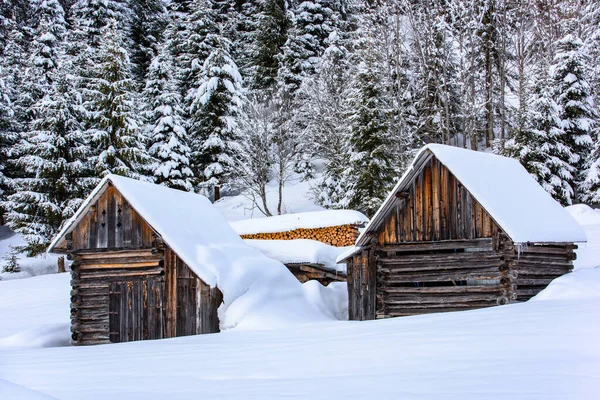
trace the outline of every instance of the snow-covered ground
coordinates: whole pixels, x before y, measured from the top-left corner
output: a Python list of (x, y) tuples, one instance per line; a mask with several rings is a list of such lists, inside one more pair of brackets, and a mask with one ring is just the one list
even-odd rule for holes
[[(37, 398), (39, 392), (60, 399), (100, 399), (111, 398), (134, 399), (269, 399), (273, 398), (322, 399), (596, 399), (600, 382), (600, 347), (597, 339), (600, 328), (600, 294), (594, 289), (584, 297), (559, 291), (550, 298), (476, 311), (430, 315), (364, 322), (325, 322), (285, 329), (258, 331), (231, 331), (219, 334), (91, 347), (33, 348), (4, 347), (0, 349), (0, 380), (35, 391), (30, 398), (24, 390), (13, 396), (0, 385), (0, 399)], [(60, 308), (65, 294), (36, 293), (44, 286), (67, 286), (62, 282), (50, 281), (56, 276), (45, 276), (17, 282), (30, 281), (29, 290), (43, 309)], [(600, 282), (600, 269), (576, 271), (571, 277), (580, 284)], [(17, 312), (30, 313), (32, 301), (23, 306), (3, 307), (0, 312), (3, 321), (10, 321)], [(1, 292), (12, 291), (14, 282), (5, 282)]]
[(600, 212), (576, 205), (568, 210), (584, 226), (589, 242), (579, 246), (576, 271), (557, 280), (530, 302), (479, 310), (362, 322), (342, 321), (345, 286), (334, 283), (326, 290), (316, 282), (305, 283), (308, 300), (328, 317), (309, 323), (290, 320), (288, 324), (270, 325), (268, 320), (252, 330), (236, 328), (217, 334), (90, 347), (66, 347), (69, 337), (69, 274), (63, 274), (0, 282), (0, 399), (102, 399), (106, 398), (141, 399), (261, 399), (282, 398), (307, 399), (597, 399), (600, 386), (600, 268), (593, 268), (600, 263)]
[(4, 226), (0, 226), (0, 280), (7, 280), (25, 278), (44, 274), (48, 274), (57, 272), (57, 262), (58, 256), (54, 255), (44, 254), (34, 257), (27, 257), (22, 253), (17, 255), (19, 268), (20, 267), (21, 271), (17, 273), (5, 273), (1, 272), (4, 266), (5, 258), (11, 251), (13, 247), (18, 247), (26, 245), (26, 243), (21, 236), (13, 232), (8, 228)]

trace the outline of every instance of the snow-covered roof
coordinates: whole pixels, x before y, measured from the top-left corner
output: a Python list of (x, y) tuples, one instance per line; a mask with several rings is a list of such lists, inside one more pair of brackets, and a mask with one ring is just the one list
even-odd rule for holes
[(285, 264), (296, 264), (305, 263), (321, 265), (324, 269), (346, 273), (346, 268), (345, 264), (337, 264), (336, 260), (340, 254), (344, 253), (355, 246), (341, 247), (334, 247), (315, 240), (300, 239), (290, 240), (254, 240), (248, 239), (244, 241), (249, 245), (258, 249), (269, 258), (275, 259)]
[(94, 201), (104, 188), (107, 182), (111, 183), (141, 216), (197, 275), (209, 285), (214, 286), (216, 272), (207, 270), (207, 263), (201, 262), (199, 255), (202, 251), (203, 246), (212, 246), (216, 244), (231, 243), (244, 244), (206, 197), (193, 193), (177, 190), (116, 175), (109, 175), (103, 179), (64, 227), (51, 244), (48, 251), (51, 252), (60, 239), (73, 228), (82, 217), (87, 206)]
[(223, 303), (218, 310), (221, 330), (232, 328), (241, 324), (245, 326), (265, 326), (265, 320), (274, 324), (292, 318), (300, 320), (327, 320), (328, 318), (320, 308), (310, 302), (302, 285), (281, 262), (266, 256), (259, 250), (246, 244), (227, 222), (218, 210), (203, 196), (115, 175), (108, 175), (98, 185), (53, 241), (48, 251), (50, 252), (84, 215), (86, 210), (111, 183), (172, 250), (180, 257), (199, 278), (212, 287), (218, 286), (223, 294)]
[(368, 222), (368, 218), (360, 212), (351, 210), (328, 210), (324, 211), (307, 212), (291, 214), (287, 214), (276, 216), (250, 219), (232, 222), (229, 223), (239, 235), (247, 235), (261, 233), (270, 233), (291, 231), (297, 229), (308, 229), (321, 228), (352, 224), (363, 224)]
[(586, 242), (586, 234), (573, 217), (541, 187), (517, 160), (489, 153), (469, 150), (456, 147), (437, 144), (430, 144), (423, 147), (416, 156), (411, 165), (389, 195), (357, 240), (357, 245), (362, 246), (366, 245), (369, 231), (376, 229), (384, 218), (386, 211), (396, 200), (395, 194), (404, 190), (411, 182), (413, 169), (420, 164), (424, 157), (435, 156), (461, 183), (474, 197), (511, 239), (516, 243)]

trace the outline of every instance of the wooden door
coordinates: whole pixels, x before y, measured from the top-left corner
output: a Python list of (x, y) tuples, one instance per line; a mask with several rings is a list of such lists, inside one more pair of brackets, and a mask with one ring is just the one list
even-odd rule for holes
[(178, 259), (177, 278), (177, 310), (176, 315), (177, 319), (176, 326), (176, 336), (196, 335), (197, 331), (198, 305), (197, 299), (198, 291), (198, 280), (196, 277), (182, 261)]
[(141, 340), (158, 339), (165, 337), (165, 320), (164, 299), (165, 287), (164, 280), (160, 278), (151, 278), (140, 280), (118, 281), (109, 282), (109, 336), (111, 342), (124, 342)]

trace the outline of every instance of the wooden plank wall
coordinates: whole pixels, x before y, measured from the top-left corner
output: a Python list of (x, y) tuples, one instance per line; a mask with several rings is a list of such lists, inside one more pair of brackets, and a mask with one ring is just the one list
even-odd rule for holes
[[(149, 250), (137, 250), (133, 251), (123, 251), (81, 254), (77, 255), (71, 267), (72, 271), (71, 310), (71, 323), (72, 339), (74, 344), (100, 344), (112, 341), (120, 341), (120, 327), (127, 329), (136, 330), (136, 336), (145, 329), (148, 338), (158, 330), (162, 330), (162, 320), (155, 321), (158, 326), (146, 327), (136, 327), (127, 320), (120, 321), (121, 316), (126, 317), (132, 313), (119, 314), (116, 309), (110, 310), (111, 296), (114, 302), (125, 298), (119, 296), (133, 296), (134, 292), (138, 294), (134, 303), (132, 298), (124, 303), (133, 310), (139, 307), (147, 307), (149, 300), (160, 307), (164, 302), (161, 285), (163, 269), (160, 263), (163, 254), (154, 254)], [(120, 285), (114, 285), (115, 282), (131, 282), (131, 287), (124, 288)], [(109, 330), (111, 326), (115, 327), (114, 331)], [(152, 280), (156, 282), (148, 284)]]
[(71, 327), (73, 344), (81, 345), (153, 339), (206, 333), (219, 332), (219, 322), (217, 310), (224, 298), (218, 288), (211, 288), (200, 279), (167, 247), (164, 252), (150, 250), (121, 250), (78, 252), (72, 265)]
[(412, 184), (406, 192), (398, 194), (396, 205), (386, 217), (378, 234), (380, 244), (408, 242), (466, 239), (494, 237), (501, 230), (490, 216), (448, 169), (441, 164), (436, 158), (432, 157), (424, 166), (422, 172), (418, 174)]
[(167, 312), (167, 327), (168, 337), (183, 336), (195, 334), (214, 333), (219, 332), (218, 308), (224, 300), (221, 291), (217, 288), (212, 288), (194, 274), (189, 267), (173, 252), (168, 247), (165, 251), (165, 263), (167, 302), (169, 306)]
[(90, 205), (87, 215), (81, 220), (72, 232), (72, 250), (104, 248), (150, 248), (154, 239), (153, 232), (151, 228), (112, 185), (109, 185), (106, 190), (94, 204)]
[(348, 311), (350, 320), (370, 320), (375, 318), (376, 308), (376, 276), (374, 268), (371, 268), (374, 262), (374, 252), (371, 250), (366, 250), (355, 255), (347, 265), (347, 279), (349, 303)]

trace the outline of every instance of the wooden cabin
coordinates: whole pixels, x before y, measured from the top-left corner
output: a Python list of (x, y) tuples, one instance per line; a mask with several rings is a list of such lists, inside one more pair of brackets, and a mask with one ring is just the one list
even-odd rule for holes
[(110, 175), (101, 182), (51, 244), (49, 252), (67, 254), (72, 261), (71, 320), (72, 344), (77, 345), (99, 344), (154, 339), (219, 332), (219, 322), (217, 309), (222, 302), (222, 294), (218, 288), (207, 284), (190, 266), (190, 250), (183, 243), (168, 243), (165, 237), (177, 237), (179, 228), (173, 221), (196, 222), (190, 216), (207, 210), (209, 202), (200, 196), (126, 178)]
[(467, 310), (528, 300), (542, 290), (554, 279), (572, 270), (577, 243), (586, 241), (585, 233), (578, 224), (527, 172), (515, 159), (442, 145), (427, 145), (420, 152), (358, 239), (355, 251), (342, 256), (338, 261), (347, 262), (349, 305), (349, 317), (352, 321), (440, 312)]
[[(359, 228), (363, 228), (369, 219), (361, 213), (351, 210), (328, 210), (322, 211), (298, 213), (230, 222), (233, 229), (251, 246), (258, 248), (269, 257), (282, 262), (299, 281), (304, 283), (310, 280), (316, 280), (325, 286), (332, 282), (346, 282), (346, 272), (338, 269), (335, 260), (323, 260), (324, 253), (331, 253), (333, 249), (324, 249), (324, 247), (332, 246), (338, 249), (337, 255), (345, 251), (342, 247), (353, 246), (359, 235)], [(323, 246), (306, 245), (303, 240), (320, 242)]]

